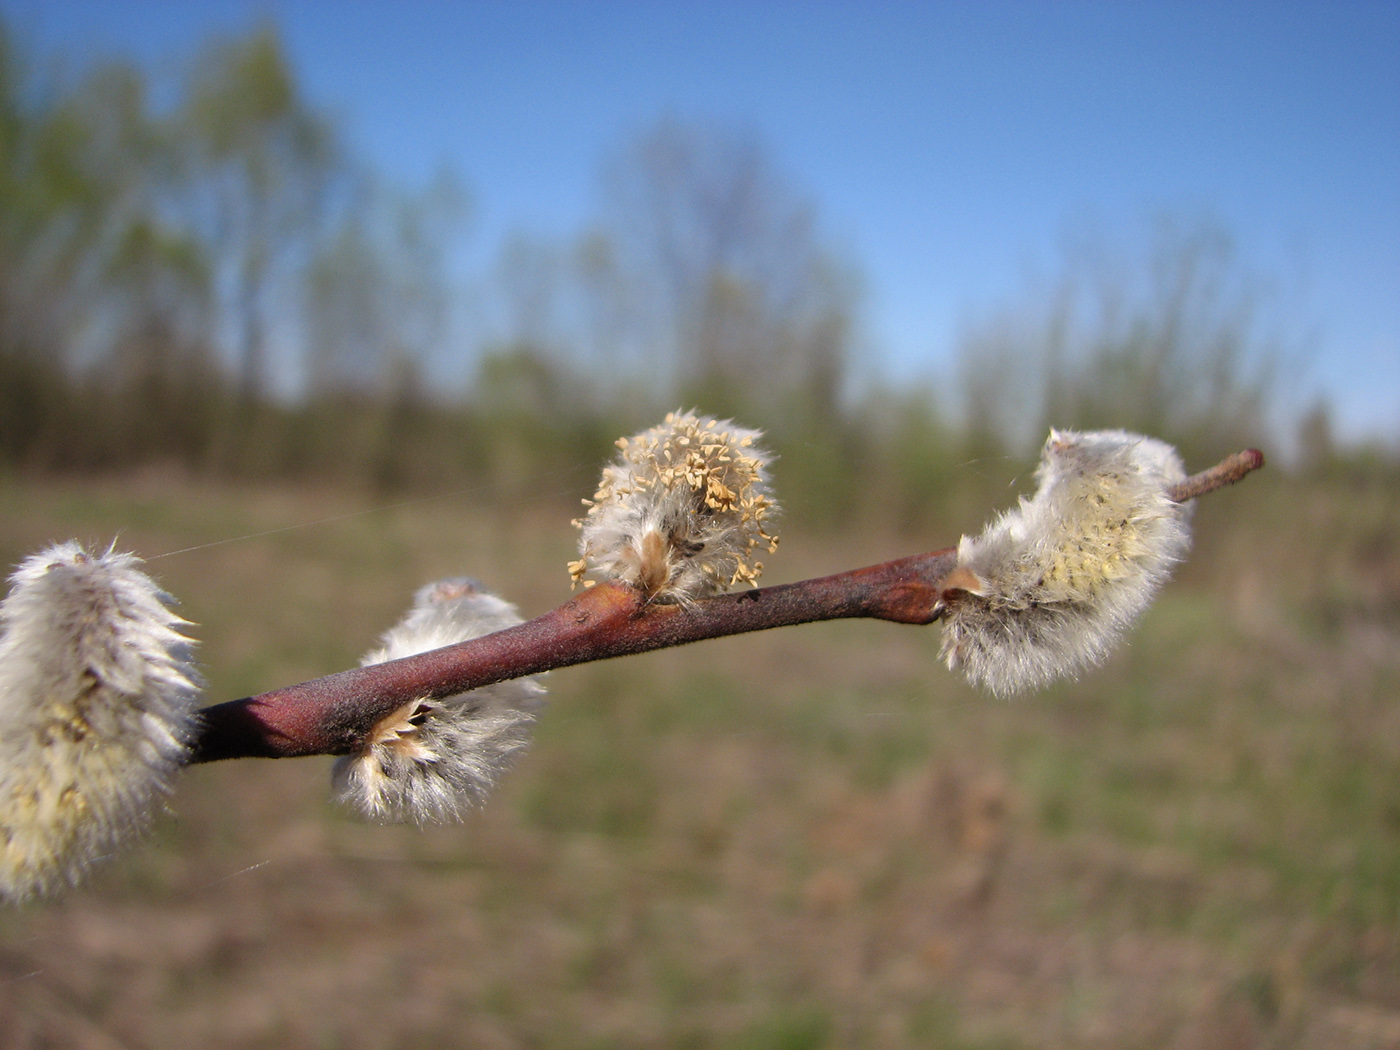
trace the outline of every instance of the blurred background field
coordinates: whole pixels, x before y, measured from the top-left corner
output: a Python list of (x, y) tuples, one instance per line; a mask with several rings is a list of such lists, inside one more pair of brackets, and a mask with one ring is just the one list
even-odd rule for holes
[[(971, 691), (939, 665), (935, 630), (850, 622), (798, 628), (553, 673), (534, 745), (488, 805), (460, 827), (425, 830), (363, 824), (328, 803), (328, 761), (244, 762), (190, 770), (152, 839), (61, 900), (0, 915), (0, 1028), (5, 1046), (694, 1047), (1386, 1047), (1400, 1035), (1400, 482), (1393, 470), (1316, 478), (1273, 468), (1199, 506), (1197, 554), (1105, 669), (1033, 697), (1003, 703)], [(194, 621), (212, 698), (224, 699), (348, 666), (399, 613), (420, 581), (471, 572), (536, 614), (566, 597), (572, 508), (561, 498), (497, 503), (470, 492), (392, 508), (348, 490), (225, 485), (148, 473), (82, 481), (11, 479), (3, 483), (0, 553), (10, 563), (52, 537), (109, 538), (142, 552)], [(980, 515), (896, 532), (877, 514), (826, 534), (791, 520), (769, 575), (782, 580), (943, 544)], [(1026, 462), (967, 464), (1000, 493)], [(340, 514), (338, 520), (238, 539)]]
[(1046, 427), (1129, 427), (1173, 441), (1196, 470), (1248, 444), (1266, 449), (1269, 468), (1197, 507), (1196, 550), (1123, 649), (1101, 670), (1014, 703), (975, 694), (939, 663), (936, 630), (858, 623), (814, 625), (556, 672), (531, 751), (462, 827), (422, 829), (362, 824), (328, 802), (329, 760), (230, 763), (189, 770), (149, 840), (58, 901), (0, 912), (0, 1047), (898, 1048), (1374, 1048), (1400, 1046), (1400, 466), (1394, 429), (1361, 434), (1305, 385), (1307, 347), (1287, 299), (1208, 210), (1167, 211), (1133, 229), (1072, 235), (1049, 277), (967, 319), (950, 359), (917, 380), (873, 368), (862, 271), (750, 127), (670, 114), (639, 128), (607, 157), (597, 216), (575, 235), (504, 237), (489, 266), (465, 279), (453, 262), (470, 193), (455, 175), (410, 190), (393, 185), (349, 147), (331, 114), (308, 101), (275, 23), (211, 39), (165, 80), (125, 58), (55, 63), (0, 24), (0, 564), (67, 537), (139, 552), (195, 624), (211, 700), (230, 699), (351, 666), (429, 579), (469, 573), (534, 616), (566, 599), (575, 517), (615, 439), (690, 405), (764, 429), (774, 449), (783, 541), (762, 582), (781, 582), (949, 545), (1026, 491)]

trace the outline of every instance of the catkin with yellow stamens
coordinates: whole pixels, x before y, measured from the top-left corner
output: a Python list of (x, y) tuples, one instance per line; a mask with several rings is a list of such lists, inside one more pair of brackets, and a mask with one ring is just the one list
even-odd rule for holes
[(683, 603), (718, 592), (741, 582), (754, 584), (764, 568), (754, 555), (761, 549), (776, 550), (777, 537), (769, 531), (776, 508), (768, 486), (767, 469), (771, 457), (756, 444), (762, 433), (691, 413), (668, 413), (665, 422), (634, 437), (620, 439), (618, 461), (604, 468), (601, 482), (585, 516), (574, 523), (581, 529), (579, 559), (568, 566), (575, 582), (591, 583), (590, 575), (635, 585), (649, 601)]

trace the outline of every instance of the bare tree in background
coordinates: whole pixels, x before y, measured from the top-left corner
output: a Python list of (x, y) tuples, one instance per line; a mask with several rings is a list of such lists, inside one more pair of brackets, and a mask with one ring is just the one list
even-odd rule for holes
[(631, 292), (638, 297), (635, 316), (652, 346), (665, 348), (673, 381), (710, 403), (724, 406), (795, 401), (807, 412), (826, 415), (834, 411), (844, 374), (855, 295), (853, 280), (819, 241), (812, 207), (777, 174), (756, 135), (709, 124), (665, 120), (639, 137), (613, 160), (606, 177), (606, 208), (620, 266), (632, 276)]
[(450, 295), (445, 274), (447, 244), (466, 208), (466, 194), (455, 176), (445, 171), (420, 193), (395, 192), (370, 181), (361, 186), (352, 205), (343, 209), (337, 230), (318, 244), (308, 267), (304, 315), (308, 396), (345, 394), (378, 395), (394, 393), (395, 377), (423, 371), (433, 354), (440, 352), (447, 335)]
[[(1144, 248), (1128, 251), (1087, 235), (1067, 248), (1060, 274), (1024, 304), (995, 313), (966, 335), (962, 351), (964, 421), (973, 435), (982, 430), (1021, 445), (1049, 423), (1087, 427), (1121, 426), (1164, 435), (1196, 454), (1258, 439), (1266, 423), (1279, 349), (1265, 324), (1266, 288), (1241, 266), (1229, 236), (1215, 221), (1160, 219)], [(1005, 382), (1008, 374), (1021, 377), (1016, 385)]]
[(237, 385), (244, 401), (255, 401), (266, 392), (271, 331), (291, 275), (307, 264), (309, 251), (325, 219), (327, 202), (341, 159), (331, 130), (303, 99), (275, 29), (265, 27), (251, 36), (215, 42), (197, 59), (181, 113), (193, 215), (215, 259), (215, 285), (234, 359)]
[(449, 241), (466, 206), (466, 194), (452, 173), (443, 171), (420, 193), (397, 192), (369, 178), (364, 178), (350, 206), (343, 208), (337, 230), (317, 242), (306, 275), (302, 305), (306, 353), (306, 412), (318, 422), (305, 435), (320, 449), (323, 464), (346, 459), (349, 443), (373, 483), (385, 491), (407, 484), (421, 474), (428, 413), (443, 400), (429, 397), (426, 378), (436, 358), (446, 350), (450, 327), (450, 295), (445, 258)]
[(0, 28), (0, 449), (7, 458), (50, 464), (98, 464), (160, 448), (172, 427), (188, 435), (212, 377), (208, 357), (208, 258), (202, 247), (163, 206), (172, 185), (170, 130), (152, 115), (145, 78), (133, 65), (117, 62), (97, 64), (73, 82), (58, 74), (43, 75), (20, 54)]

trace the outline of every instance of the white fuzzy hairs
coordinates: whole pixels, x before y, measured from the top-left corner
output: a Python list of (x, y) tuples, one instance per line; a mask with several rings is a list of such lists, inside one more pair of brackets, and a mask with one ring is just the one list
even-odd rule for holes
[[(19, 903), (77, 882), (90, 867), (148, 826), (188, 754), (197, 725), (198, 682), (182, 620), (132, 554), (89, 551), (69, 541), (28, 558), (16, 569), (0, 609), (0, 898)], [(963, 537), (942, 591), (943, 652), (949, 665), (999, 695), (1015, 694), (1099, 663), (1139, 615), (1189, 548), (1188, 505), (1174, 502), (1169, 491), (1186, 477), (1176, 451), (1161, 441), (1121, 431), (1051, 431), (1037, 473), (1038, 489), (975, 537)], [(757, 548), (777, 543), (766, 527), (774, 509), (765, 474), (769, 456), (755, 447), (758, 432), (688, 413), (675, 413), (663, 425), (623, 441), (581, 526), (580, 559), (569, 567), (576, 582), (590, 572), (636, 586), (650, 600), (684, 603), (758, 576)], [(334, 779), (339, 798), (370, 817), (426, 823), (456, 819), (483, 797), (502, 768), (524, 747), (544, 690), (535, 679), (523, 677), (442, 699), (414, 701), (380, 721), (361, 750), (335, 762)], [(515, 608), (468, 579), (451, 579), (423, 587), (407, 615), (362, 662), (371, 665), (485, 635), (521, 622)]]
[[(367, 817), (424, 824), (455, 821), (488, 793), (497, 775), (528, 742), (528, 732), (545, 689), (533, 677), (502, 682), (442, 699), (413, 701), (379, 722), (362, 750), (337, 760), (332, 775), (338, 798)], [(380, 647), (366, 654), (361, 663), (366, 666), (416, 654), (485, 635), (522, 622), (514, 607), (466, 577), (439, 581), (419, 589), (409, 614), (385, 634)]]
[(617, 443), (621, 451), (616, 462), (604, 468), (600, 484), (585, 516), (574, 523), (581, 529), (580, 558), (568, 566), (574, 582), (592, 583), (584, 578), (590, 573), (636, 586), (649, 601), (685, 603), (743, 582), (754, 584), (764, 568), (753, 556), (759, 547), (776, 550), (777, 538), (766, 530), (776, 507), (768, 487), (767, 468), (772, 457), (756, 445), (762, 433), (724, 421), (678, 411), (667, 415), (664, 423)]
[(1189, 547), (1188, 507), (1173, 501), (1167, 491), (1186, 477), (1176, 450), (1159, 440), (1118, 430), (1090, 432), (1052, 431), (1043, 452), (1035, 495), (993, 521), (980, 536), (961, 539), (956, 568), (946, 582), (943, 651), (950, 668), (961, 668), (970, 680), (1004, 696), (1034, 688), (1100, 663), (1143, 610)]
[(90, 866), (146, 827), (185, 757), (196, 724), (197, 676), (189, 660), (191, 643), (178, 629), (186, 623), (169, 609), (169, 597), (137, 567), (138, 558), (111, 550), (96, 555), (69, 541), (25, 559), (11, 578), (12, 590), (0, 605), (0, 877), (0, 895), (17, 903), (77, 882)]

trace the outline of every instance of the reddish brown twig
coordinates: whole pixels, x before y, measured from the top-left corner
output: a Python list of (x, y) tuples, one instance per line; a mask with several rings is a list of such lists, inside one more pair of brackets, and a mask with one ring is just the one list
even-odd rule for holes
[(1217, 465), (1190, 477), (1170, 490), (1170, 495), (1173, 500), (1180, 503), (1233, 484), (1264, 465), (1263, 453), (1256, 449), (1247, 449), (1228, 456)]
[[(938, 617), (945, 581), (955, 564), (954, 551), (949, 548), (811, 580), (713, 597), (685, 605), (647, 603), (630, 585), (602, 583), (541, 617), (490, 635), (412, 657), (352, 670), (205, 709), (192, 762), (245, 757), (284, 757), (349, 753), (360, 747), (377, 722), (414, 699), (448, 696), (500, 681), (582, 663), (742, 633), (823, 620), (866, 617), (911, 624), (929, 624)], [(1263, 464), (1262, 453), (1248, 449), (1174, 487), (1171, 497), (1181, 503), (1233, 483)]]

